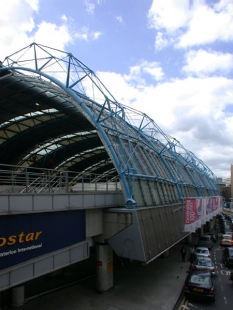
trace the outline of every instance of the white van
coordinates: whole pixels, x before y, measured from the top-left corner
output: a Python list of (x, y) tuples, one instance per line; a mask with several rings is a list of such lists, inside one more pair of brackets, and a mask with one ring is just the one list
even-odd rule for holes
[(211, 250), (213, 246), (213, 242), (212, 237), (211, 235), (201, 235), (199, 238), (198, 246), (202, 247), (206, 247), (210, 250)]

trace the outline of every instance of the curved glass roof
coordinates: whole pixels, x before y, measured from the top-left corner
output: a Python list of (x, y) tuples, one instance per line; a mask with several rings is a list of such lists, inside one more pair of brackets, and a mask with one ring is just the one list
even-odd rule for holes
[[(135, 187), (144, 182), (153, 182), (154, 187), (163, 182), (163, 187), (171, 186), (177, 201), (185, 196), (199, 196), (218, 195), (217, 179), (209, 168), (192, 153), (184, 148), (176, 139), (165, 134), (150, 117), (145, 114), (119, 103), (91, 70), (71, 54), (44, 46), (33, 43), (27, 47), (5, 58), (0, 69), (0, 156), (2, 164), (15, 165), (75, 171), (81, 174), (94, 172), (100, 175), (98, 179), (102, 180), (101, 176), (110, 175), (121, 180), (126, 199), (136, 199)], [(160, 193), (159, 189), (152, 189), (149, 185), (150, 191)]]

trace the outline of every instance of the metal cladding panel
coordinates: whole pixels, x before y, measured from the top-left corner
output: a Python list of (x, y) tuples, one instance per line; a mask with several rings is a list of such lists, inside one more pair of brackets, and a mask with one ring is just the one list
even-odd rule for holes
[(152, 209), (153, 217), (153, 221), (156, 228), (155, 231), (156, 238), (157, 242), (158, 252), (157, 252), (153, 254), (157, 254), (161, 252), (166, 246), (164, 240), (164, 232), (162, 224), (160, 212), (160, 208), (157, 207)]
[(137, 206), (139, 207), (145, 205), (144, 196), (142, 194), (140, 184), (138, 179), (137, 178), (134, 182), (134, 198), (137, 202)]
[(126, 214), (131, 213), (132, 219), (132, 223), (128, 226), (117, 233), (113, 236), (108, 239), (108, 243), (116, 253), (119, 256), (144, 262), (146, 261), (146, 256), (144, 252), (143, 241), (141, 235), (140, 228), (138, 222), (137, 211), (132, 209), (133, 210), (126, 210), (114, 208), (110, 208), (107, 212), (112, 213), (121, 213)]
[(174, 219), (174, 212), (172, 209), (172, 213), (169, 209), (169, 207), (166, 207), (167, 211), (166, 210), (168, 225), (170, 230), (170, 234), (169, 238), (171, 246), (177, 239), (177, 230), (176, 223)]
[(34, 266), (34, 272), (37, 277), (38, 274), (39, 276), (42, 270), (44, 272), (42, 273), (47, 273), (51, 271), (52, 269), (53, 271), (54, 265), (54, 258), (52, 255), (51, 257), (47, 257), (38, 261)]
[(142, 208), (137, 210), (138, 219), (139, 227), (141, 233), (144, 250), (146, 257), (146, 261), (150, 261), (151, 259), (155, 258), (161, 254), (187, 235), (188, 234), (183, 232), (182, 221), (182, 206), (177, 204), (168, 206), (160, 207)]
[(33, 276), (33, 265), (29, 265), (31, 266), (24, 266), (19, 269), (13, 270), (13, 272), (11, 272), (11, 277), (10, 281), (13, 283), (17, 283), (18, 279), (24, 278), (29, 279), (31, 279)]
[(175, 234), (174, 238), (175, 240), (179, 239), (178, 240), (182, 238), (184, 234), (184, 232), (183, 234), (184, 229), (183, 225), (184, 227), (183, 212), (183, 206), (178, 206), (174, 208), (173, 209), (173, 214), (174, 222)]
[(171, 215), (172, 210), (168, 207), (164, 207), (159, 209), (160, 213), (161, 223), (163, 228), (164, 238), (164, 242), (166, 247), (170, 247), (173, 243), (171, 237), (172, 237), (172, 233), (170, 225), (169, 226), (168, 216), (169, 212)]
[[(45, 211), (50, 210), (52, 209), (54, 205), (53, 200), (53, 195), (46, 195), (40, 194), (42, 195), (35, 195), (31, 196), (32, 199), (33, 197), (33, 202), (34, 210), (37, 211), (41, 212)], [(30, 207), (32, 204), (32, 202), (30, 202), (30, 195), (28, 197), (29, 200), (28, 203)], [(19, 194), (18, 197), (20, 196)], [(21, 207), (22, 209), (22, 204)]]
[(89, 257), (89, 246), (88, 242), (82, 242), (71, 246), (36, 258), (13, 267), (0, 271), (0, 291), (17, 285), (24, 282), (40, 276), (47, 273), (57, 270), (61, 268), (82, 260)]
[(83, 241), (86, 239), (86, 214), (85, 210), (76, 210), (72, 211), (54, 212), (49, 213), (27, 214), (0, 216), (0, 270), (7, 268), (32, 259)]
[(139, 224), (141, 228), (141, 234), (143, 241), (144, 246), (147, 259), (147, 260), (152, 259), (154, 255), (159, 253), (159, 250), (157, 244), (158, 244), (156, 238), (156, 229), (153, 218), (154, 217), (153, 213), (153, 209), (146, 209), (141, 212), (138, 212), (138, 220), (140, 224)]
[(24, 212), (30, 212), (31, 210), (31, 204), (27, 202), (29, 202), (28, 196), (20, 195), (9, 195), (9, 204), (11, 207), (11, 212), (21, 212), (21, 206), (24, 206)]

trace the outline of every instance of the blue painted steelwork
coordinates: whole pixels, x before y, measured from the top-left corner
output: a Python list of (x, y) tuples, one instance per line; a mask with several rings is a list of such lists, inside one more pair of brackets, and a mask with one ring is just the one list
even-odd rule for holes
[(0, 71), (7, 70), (11, 70), (19, 72), (19, 70), (27, 71), (32, 73), (39, 74), (44, 77), (51, 81), (69, 94), (82, 109), (86, 112), (89, 117), (91, 122), (96, 126), (98, 130), (101, 134), (103, 139), (104, 139), (105, 145), (110, 151), (112, 156), (118, 172), (121, 178), (121, 180), (123, 184), (123, 189), (125, 190), (126, 194), (127, 200), (132, 199), (132, 195), (125, 178), (125, 174), (123, 174), (117, 157), (107, 136), (105, 132), (98, 122), (95, 121), (95, 119), (90, 111), (83, 101), (80, 99), (78, 95), (73, 92), (68, 88), (65, 87), (65, 85), (55, 78), (46, 74), (43, 72), (37, 71), (31, 68), (19, 67), (15, 66), (17, 67), (5, 67), (0, 69)]
[[(20, 74), (26, 71), (47, 79), (52, 82), (66, 92), (74, 100), (73, 104), (79, 111), (81, 110), (87, 118), (95, 127), (119, 175), (126, 198), (126, 207), (134, 208), (137, 205), (133, 198), (134, 190), (134, 183), (136, 179), (160, 180), (175, 185), (180, 199), (183, 199), (184, 191), (184, 186), (195, 187), (198, 196), (202, 195), (201, 189), (205, 188), (209, 195), (213, 195), (213, 191), (218, 193), (217, 179), (209, 168), (200, 160), (196, 158), (194, 154), (184, 148), (176, 139), (165, 134), (152, 119), (145, 114), (129, 107), (120, 104), (103, 84), (93, 71), (69, 53), (34, 43), (21, 50), (5, 58), (3, 62), (4, 68), (0, 68), (0, 70), (11, 70)], [(152, 152), (156, 158), (160, 158), (163, 164), (162, 168), (158, 169), (157, 165), (151, 154)], [(146, 165), (141, 164), (140, 152), (143, 150), (143, 155), (149, 164)]]

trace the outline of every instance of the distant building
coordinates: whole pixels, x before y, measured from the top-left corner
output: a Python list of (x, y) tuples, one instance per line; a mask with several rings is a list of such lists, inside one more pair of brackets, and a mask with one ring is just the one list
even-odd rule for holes
[(224, 200), (227, 202), (231, 202), (233, 197), (233, 165), (231, 165), (231, 176), (227, 178), (218, 178), (218, 182), (220, 190), (220, 195), (223, 196)]

